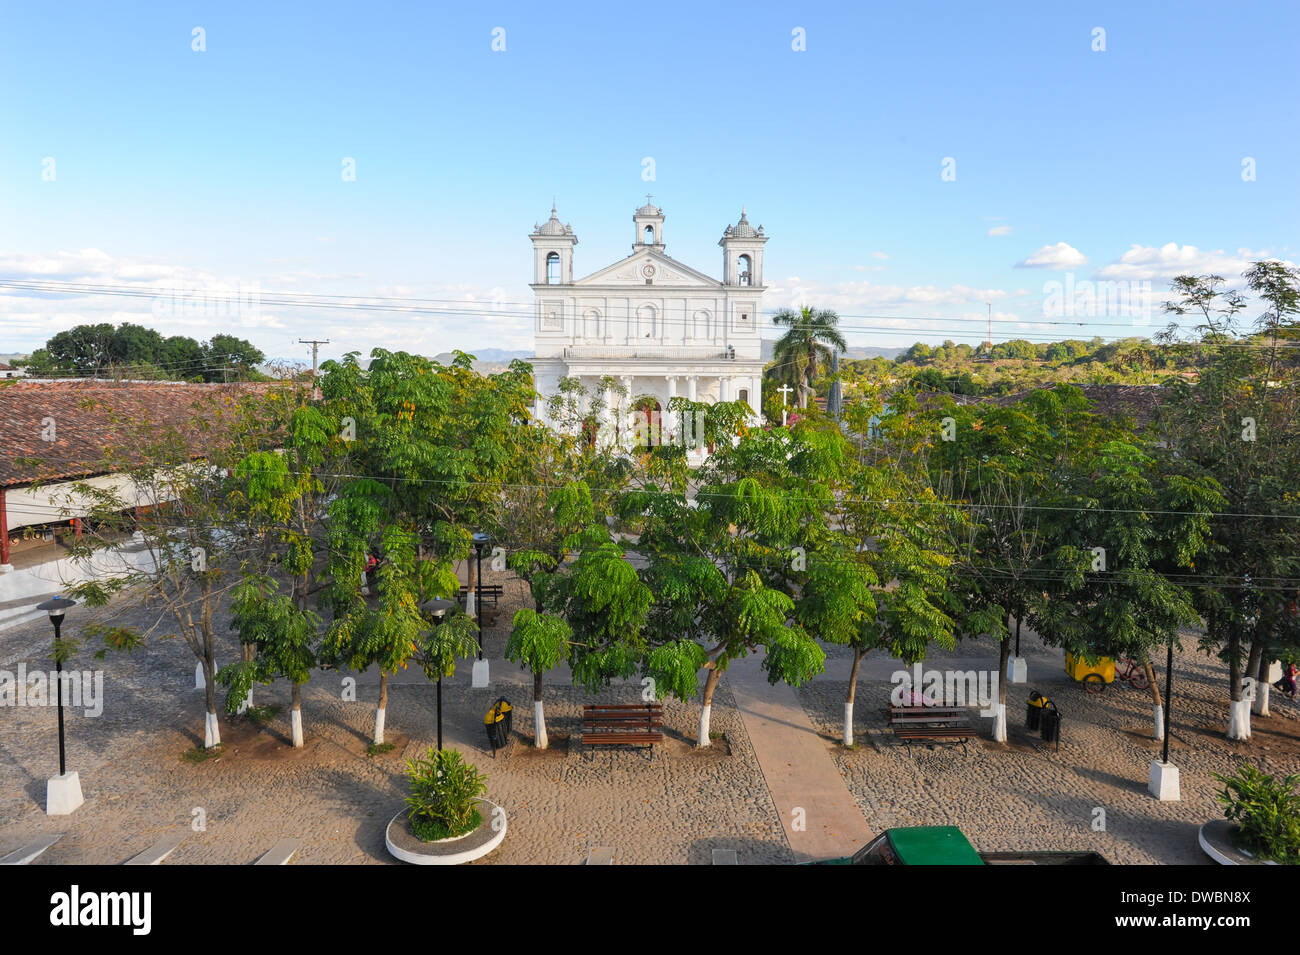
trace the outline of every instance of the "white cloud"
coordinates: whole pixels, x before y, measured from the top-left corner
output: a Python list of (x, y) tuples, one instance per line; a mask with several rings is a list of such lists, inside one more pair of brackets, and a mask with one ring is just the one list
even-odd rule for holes
[[(68, 251), (0, 254), (0, 279), (130, 286), (148, 291), (147, 296), (85, 295), (69, 290), (45, 292), (21, 289), (0, 289), (0, 321), (7, 349), (26, 353), (42, 345), (53, 334), (80, 324), (133, 322), (156, 330), (164, 336), (180, 334), (203, 340), (222, 332), (246, 338), (272, 358), (295, 356), (303, 349), (297, 338), (329, 338), (326, 357), (354, 350), (366, 355), (377, 346), (432, 355), (453, 348), (495, 347), (530, 350), (534, 341), (527, 291), (465, 283), (391, 285), (355, 274), (298, 268), (261, 275), (222, 276), (197, 268), (140, 257), (115, 257), (97, 248)], [(296, 291), (336, 295), (328, 305), (360, 304), (360, 299), (346, 296), (385, 297), (425, 300), (418, 302), (391, 302), (394, 311), (286, 307), (266, 300), (271, 293)], [(399, 311), (418, 304), (426, 311)]]
[(872, 251), (872, 257), (879, 259), (889, 259), (890, 257), (888, 254), (881, 251)]
[(1234, 253), (1228, 253), (1223, 250), (1201, 250), (1194, 246), (1170, 242), (1158, 247), (1133, 244), (1117, 261), (1098, 269), (1096, 275), (1100, 278), (1135, 281), (1169, 279), (1181, 274), (1216, 274), (1222, 276), (1229, 287), (1240, 284), (1240, 276), (1253, 262), (1272, 257), (1266, 252), (1240, 248)]
[(843, 282), (827, 287), (803, 281), (797, 277), (790, 277), (782, 282), (774, 283), (765, 297), (765, 308), (794, 307), (807, 304), (839, 310), (887, 309), (911, 306), (923, 308), (977, 304), (982, 308), (987, 301), (1003, 298), (1008, 294), (1003, 290), (971, 288), (960, 284), (945, 287), (929, 285), (894, 285), (878, 284), (867, 280)]
[(989, 229), (986, 233), (990, 236), (1001, 236), (1008, 235), (1013, 231), (1013, 227), (1009, 225), (1001, 225)]
[(1020, 262), (1015, 265), (1019, 268), (1042, 268), (1063, 270), (1085, 265), (1088, 261), (1087, 257), (1064, 241), (1051, 245), (1044, 246)]

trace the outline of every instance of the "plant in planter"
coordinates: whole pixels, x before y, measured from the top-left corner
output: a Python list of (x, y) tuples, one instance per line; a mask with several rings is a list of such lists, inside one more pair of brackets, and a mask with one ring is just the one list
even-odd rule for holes
[(1245, 763), (1234, 776), (1212, 775), (1226, 787), (1216, 795), (1224, 809), (1226, 818), (1238, 826), (1237, 839), (1239, 847), (1250, 852), (1258, 859), (1285, 864), (1300, 864), (1300, 775), (1292, 775), (1279, 779)]
[(447, 749), (441, 750), (431, 747), (425, 756), (408, 761), (407, 768), (411, 793), (406, 799), (409, 809), (409, 827), (412, 834), (426, 842), (460, 837), (474, 831), (484, 822), (477, 807), (478, 799), (486, 793), (485, 777), (471, 764), (466, 762), (458, 751)]

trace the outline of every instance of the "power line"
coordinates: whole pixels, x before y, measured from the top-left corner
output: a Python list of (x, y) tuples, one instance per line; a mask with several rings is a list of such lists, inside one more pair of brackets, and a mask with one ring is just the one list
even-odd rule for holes
[[(266, 292), (259, 294), (258, 307), (322, 308), (349, 311), (375, 311), (402, 314), (454, 317), (495, 317), (533, 320), (537, 315), (534, 304), (495, 300), (491, 307), (461, 300)], [(0, 280), (0, 288), (95, 296), (108, 295), (153, 299), (166, 292), (188, 294), (186, 290), (117, 285), (94, 285), (87, 283), (62, 283), (39, 281)], [(1034, 317), (999, 320), (999, 325), (1036, 326), (1062, 326), (1074, 328), (1139, 328), (1130, 315), (1127, 321), (1065, 321)], [(971, 328), (946, 325), (922, 328), (899, 328), (893, 325), (839, 325), (841, 331), (913, 336), (919, 332), (934, 334), (970, 334)], [(843, 314), (841, 318), (891, 322), (967, 323), (983, 321), (974, 317), (874, 314)], [(655, 321), (667, 326), (690, 326), (696, 319), (657, 315)], [(1236, 342), (1219, 344), (1255, 347), (1266, 347), (1257, 343)], [(767, 309), (761, 313), (769, 317), (784, 309)], [(1279, 347), (1300, 347), (1300, 343), (1279, 343)], [(427, 307), (419, 303), (440, 303), (442, 307)], [(602, 313), (599, 321), (614, 321)], [(1112, 335), (1115, 340), (1136, 336)], [(1056, 338), (1048, 341), (1066, 341), (1070, 338)], [(629, 305), (627, 320), (633, 318)], [(796, 325), (792, 328), (804, 328), (813, 326)]]

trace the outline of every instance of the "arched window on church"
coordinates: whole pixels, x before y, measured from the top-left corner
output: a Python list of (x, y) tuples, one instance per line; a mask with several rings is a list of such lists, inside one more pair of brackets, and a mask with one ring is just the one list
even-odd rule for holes
[(654, 229), (652, 225), (646, 225), (644, 231), (644, 235), (643, 240), (644, 244), (651, 245), (655, 244)]
[(749, 393), (748, 389), (739, 389), (739, 395), (738, 400), (742, 403), (749, 404)]
[(644, 305), (637, 309), (637, 325), (638, 337), (642, 339), (653, 339), (658, 336), (657, 317), (656, 309), (650, 305)]
[(738, 260), (738, 281), (740, 285), (745, 286), (751, 285), (752, 266), (750, 257), (747, 255), (741, 255)]
[(547, 255), (546, 262), (546, 268), (547, 284), (560, 284), (561, 280), (560, 264), (560, 256), (557, 252), (552, 252)]

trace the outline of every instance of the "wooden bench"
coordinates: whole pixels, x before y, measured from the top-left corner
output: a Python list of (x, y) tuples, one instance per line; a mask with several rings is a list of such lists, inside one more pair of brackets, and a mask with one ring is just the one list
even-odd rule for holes
[[(493, 605), (496, 606), (497, 602), (503, 595), (503, 587), (499, 584), (491, 584), (481, 586), (481, 593), (484, 598), (491, 598)], [(462, 605), (466, 602), (470, 589), (463, 584), (460, 588), (460, 596)]]
[(631, 704), (589, 704), (583, 706), (582, 741), (584, 747), (602, 745), (621, 745), (646, 746), (651, 759), (654, 745), (663, 741), (661, 729), (663, 725), (662, 704), (658, 702)]
[(895, 737), (903, 741), (910, 755), (912, 742), (948, 740), (960, 741), (964, 747), (967, 740), (978, 736), (978, 731), (968, 723), (969, 712), (964, 707), (935, 706), (911, 706), (907, 707), (889, 707), (889, 722)]

